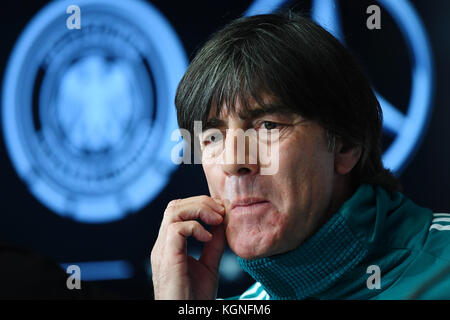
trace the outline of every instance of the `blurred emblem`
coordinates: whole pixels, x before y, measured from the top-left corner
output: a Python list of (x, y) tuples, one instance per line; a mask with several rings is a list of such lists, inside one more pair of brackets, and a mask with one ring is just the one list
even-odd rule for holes
[(3, 84), (2, 99), (3, 132), (10, 158), (17, 172), (37, 199), (56, 213), (82, 222), (101, 223), (117, 220), (147, 204), (165, 187), (176, 165), (171, 161), (170, 153), (174, 143), (170, 141), (170, 135), (177, 127), (174, 100), (176, 87), (187, 66), (187, 59), (180, 41), (167, 20), (152, 5), (139, 1), (79, 0), (76, 4), (81, 10), (81, 28), (66, 28), (67, 15), (66, 10), (72, 3), (65, 1), (56, 1), (49, 4), (36, 14), (18, 39), (8, 62)]

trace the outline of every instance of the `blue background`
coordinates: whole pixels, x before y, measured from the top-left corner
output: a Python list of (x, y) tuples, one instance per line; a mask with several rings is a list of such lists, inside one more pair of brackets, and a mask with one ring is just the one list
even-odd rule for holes
[[(167, 186), (153, 201), (137, 212), (117, 221), (100, 224), (83, 223), (59, 216), (46, 207), (31, 194), (26, 185), (18, 176), (9, 158), (4, 139), (0, 139), (0, 164), (2, 193), (0, 215), (0, 241), (30, 248), (50, 257), (59, 263), (120, 260), (128, 261), (133, 266), (133, 276), (129, 279), (94, 281), (97, 285), (131, 298), (152, 298), (152, 289), (148, 271), (149, 254), (154, 243), (164, 209), (170, 200), (208, 193), (205, 179), (200, 165), (181, 165), (174, 172)], [(450, 130), (448, 124), (450, 117), (450, 89), (449, 70), (450, 42), (447, 35), (450, 30), (450, 1), (411, 1), (420, 17), (430, 40), (435, 73), (432, 109), (427, 129), (421, 143), (399, 176), (405, 190), (405, 194), (421, 205), (432, 208), (436, 212), (449, 212), (450, 202), (448, 165), (450, 161)], [(366, 24), (367, 15), (364, 10), (374, 1), (342, 1), (338, 1), (346, 43), (355, 53), (376, 89), (393, 104), (406, 113), (410, 95), (411, 65), (407, 46), (395, 22), (382, 7), (382, 30), (367, 30)], [(180, 38), (189, 60), (212, 32), (243, 13), (252, 1), (150, 1), (170, 22)], [(0, 45), (0, 75), (4, 74), (6, 65), (17, 38), (30, 20), (46, 3), (45, 1), (16, 1), (7, 4), (3, 3), (0, 15), (2, 38)], [(234, 279), (222, 279), (218, 296), (236, 295), (250, 285), (251, 279), (243, 273), (234, 273)], [(311, 6), (311, 1), (297, 1), (296, 9), (307, 13)], [(386, 148), (393, 139), (386, 134), (382, 139)], [(192, 248), (198, 248), (198, 243), (190, 240)]]

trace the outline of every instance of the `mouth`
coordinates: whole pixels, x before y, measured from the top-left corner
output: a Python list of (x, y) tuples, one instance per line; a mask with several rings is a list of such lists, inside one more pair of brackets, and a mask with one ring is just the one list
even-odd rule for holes
[(230, 211), (233, 213), (257, 213), (265, 211), (270, 205), (269, 201), (262, 198), (245, 198), (237, 200), (236, 200), (232, 202)]

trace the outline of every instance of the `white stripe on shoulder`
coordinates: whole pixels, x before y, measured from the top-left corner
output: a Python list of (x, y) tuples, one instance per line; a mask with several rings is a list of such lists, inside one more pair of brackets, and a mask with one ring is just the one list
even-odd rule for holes
[(450, 217), (448, 218), (435, 218), (431, 221), (434, 222), (450, 222)]
[(270, 300), (270, 297), (268, 293), (267, 293), (259, 282), (257, 282), (252, 286), (239, 297), (239, 300)]
[(433, 216), (437, 217), (444, 216), (450, 217), (450, 214), (448, 213), (433, 213)]
[(433, 217), (431, 227), (430, 225), (429, 231), (431, 231), (433, 229), (440, 231), (449, 231), (450, 229), (450, 225), (444, 225), (435, 223), (438, 222), (450, 222), (450, 213), (433, 213)]
[(246, 298), (242, 299), (245, 300), (268, 300), (268, 295), (266, 291), (264, 290), (262, 290), (256, 297)]
[(246, 296), (252, 295), (257, 292), (257, 291), (261, 286), (262, 285), (258, 282), (257, 282), (252, 286), (240, 296), (240, 298), (244, 298)]
[(450, 225), (447, 225), (443, 226), (445, 225), (436, 224), (432, 224), (429, 229), (430, 232), (433, 229), (435, 229), (439, 231), (446, 231), (450, 230)]

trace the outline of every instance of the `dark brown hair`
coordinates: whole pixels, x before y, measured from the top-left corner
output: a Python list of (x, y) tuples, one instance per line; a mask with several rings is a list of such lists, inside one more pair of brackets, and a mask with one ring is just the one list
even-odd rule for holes
[(327, 133), (330, 149), (334, 147), (336, 139), (340, 139), (346, 148), (360, 147), (362, 151), (359, 161), (351, 173), (354, 182), (377, 184), (391, 191), (401, 191), (401, 186), (391, 172), (383, 167), (381, 156), (381, 147), (382, 113), (380, 105), (366, 77), (348, 50), (326, 30), (306, 17), (290, 12), (238, 18), (213, 35), (199, 51), (193, 60), (178, 87), (175, 101), (179, 126), (189, 130), (192, 134), (194, 119), (206, 123), (211, 107), (216, 107), (217, 115), (224, 103), (233, 113), (236, 100), (240, 102), (245, 111), (251, 108), (251, 102), (255, 102), (263, 109), (265, 105), (262, 94), (277, 98), (277, 105), (318, 123), (323, 126)]

